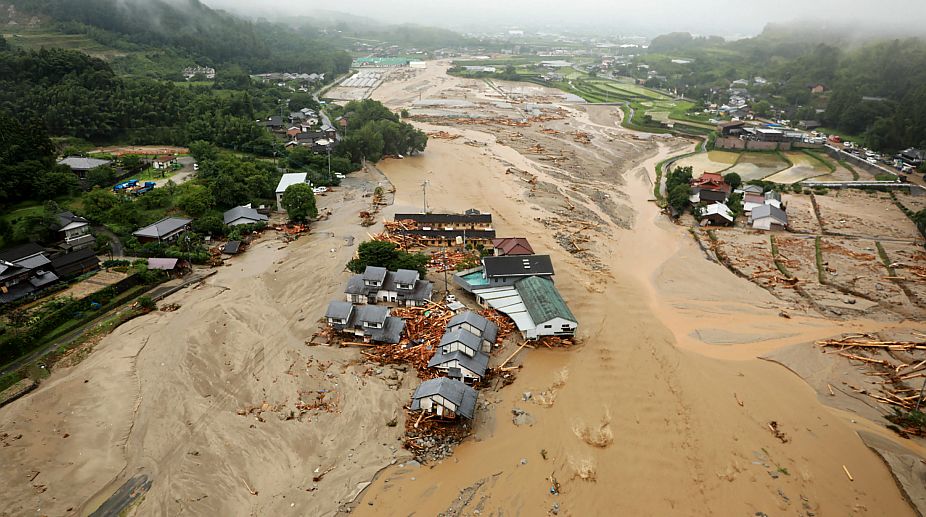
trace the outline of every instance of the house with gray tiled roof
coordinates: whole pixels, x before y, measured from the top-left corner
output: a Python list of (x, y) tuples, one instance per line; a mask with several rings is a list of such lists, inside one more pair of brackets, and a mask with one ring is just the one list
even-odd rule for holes
[(481, 350), (487, 353), (491, 352), (493, 346), (496, 342), (498, 331), (498, 326), (490, 320), (472, 311), (464, 311), (453, 316), (449, 321), (446, 327), (446, 332), (451, 332), (455, 330), (464, 330), (480, 338), (483, 342)]
[(396, 303), (401, 306), (422, 306), (431, 301), (433, 293), (433, 284), (429, 281), (421, 279), (418, 271), (401, 269), (393, 272), (381, 267), (367, 266), (363, 274), (354, 275), (349, 279), (345, 289), (346, 298), (348, 302), (359, 304)]
[(369, 305), (355, 305), (348, 302), (338, 301), (333, 301), (329, 304), (325, 317), (328, 326), (340, 332), (353, 335), (362, 339), (366, 342), (377, 342), (395, 344), (399, 342), (405, 326), (404, 320), (391, 316), (388, 307)]
[(190, 230), (192, 221), (191, 219), (175, 217), (167, 217), (132, 233), (140, 242), (166, 242), (174, 240), (182, 233)]
[(478, 391), (458, 380), (442, 377), (424, 381), (413, 393), (411, 411), (420, 411), (433, 414), (443, 418), (454, 419), (460, 416), (470, 420), (474, 418)]

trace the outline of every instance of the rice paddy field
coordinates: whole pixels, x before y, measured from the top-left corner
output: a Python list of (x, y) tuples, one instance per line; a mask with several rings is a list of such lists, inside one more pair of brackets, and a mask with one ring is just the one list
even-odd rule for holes
[(793, 165), (785, 170), (764, 178), (765, 180), (783, 184), (793, 184), (808, 179), (828, 175), (832, 170), (819, 160), (805, 153), (797, 151), (783, 152), (783, 154)]
[(693, 177), (700, 177), (703, 173), (708, 172), (714, 173), (724, 171), (735, 164), (740, 155), (738, 153), (723, 151), (708, 151), (710, 152), (697, 154), (687, 157), (676, 162), (676, 166), (691, 166), (693, 170)]
[(730, 169), (724, 172), (734, 172), (740, 175), (743, 181), (747, 181), (763, 179), (790, 167), (790, 164), (775, 153), (769, 152), (763, 152), (759, 153), (741, 153), (739, 160)]

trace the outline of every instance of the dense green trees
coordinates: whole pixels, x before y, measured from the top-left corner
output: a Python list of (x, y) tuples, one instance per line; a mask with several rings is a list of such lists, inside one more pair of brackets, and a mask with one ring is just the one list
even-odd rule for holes
[(305, 221), (316, 218), (318, 214), (315, 197), (311, 187), (304, 183), (300, 183), (288, 186), (281, 197), (281, 203), (291, 221)]
[(742, 179), (739, 173), (731, 172), (723, 175), (723, 179), (730, 187), (734, 189), (739, 188), (742, 184)]
[(284, 26), (267, 23), (252, 23), (223, 12), (211, 9), (196, 0), (175, 1), (167, 0), (152, 0), (128, 2), (119, 0), (17, 0), (16, 7), (23, 11), (45, 15), (61, 22), (64, 30), (73, 33), (82, 33), (106, 45), (128, 51), (156, 47), (162, 52), (172, 53), (203, 64), (216, 67), (219, 75), (226, 67), (239, 66), (250, 73), (288, 71), (325, 73), (331, 76), (348, 71), (351, 59), (346, 52), (335, 49), (327, 43), (320, 32), (305, 30), (294, 30)]
[(409, 124), (400, 121), (400, 117), (377, 101), (367, 99), (362, 101), (351, 101), (343, 108), (344, 116), (348, 121), (349, 129), (346, 135), (338, 144), (337, 154), (347, 157), (353, 162), (358, 163), (364, 159), (376, 161), (387, 155), (406, 155), (423, 151), (427, 144), (427, 136)]
[(24, 123), (0, 111), (0, 206), (28, 199), (50, 199), (71, 194), (79, 188), (77, 178), (67, 167), (56, 165), (54, 147), (41, 124), (35, 120)]
[(225, 147), (269, 156), (282, 150), (280, 144), (265, 130), (254, 123), (256, 108), (267, 109), (277, 94), (260, 88), (220, 95), (205, 87), (188, 88), (146, 79), (119, 79), (105, 62), (78, 52), (57, 49), (26, 52), (15, 50), (0, 51), (0, 109), (5, 109), (19, 120), (40, 120), (51, 135), (104, 140), (119, 138), (135, 144), (163, 144), (184, 145), (194, 140), (206, 140)]
[(381, 241), (365, 241), (358, 246), (358, 256), (347, 263), (347, 267), (351, 272), (362, 273), (367, 266), (385, 267), (390, 270), (406, 269), (417, 270), (423, 278), (426, 274), (429, 261), (428, 256), (420, 253), (409, 253), (398, 249), (395, 244)]
[(690, 182), (692, 178), (693, 169), (690, 165), (686, 167), (677, 167), (668, 174), (666, 181), (667, 203), (675, 210), (680, 213), (684, 211), (690, 203), (689, 198), (691, 194)]

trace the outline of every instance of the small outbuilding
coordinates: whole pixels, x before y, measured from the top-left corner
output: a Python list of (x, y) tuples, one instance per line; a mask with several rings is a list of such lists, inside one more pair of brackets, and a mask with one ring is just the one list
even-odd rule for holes
[(424, 381), (414, 392), (411, 408), (414, 412), (418, 410), (436, 415), (443, 418), (454, 419), (461, 417), (471, 420), (475, 417), (477, 394), (476, 390), (460, 381), (444, 377)]
[(730, 209), (725, 204), (717, 203), (715, 204), (709, 205), (703, 209), (701, 220), (701, 225), (726, 226), (732, 225), (734, 221), (734, 217)]

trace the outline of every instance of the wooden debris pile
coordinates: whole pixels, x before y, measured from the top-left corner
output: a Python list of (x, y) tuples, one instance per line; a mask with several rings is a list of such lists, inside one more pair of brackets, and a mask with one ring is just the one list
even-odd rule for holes
[(374, 216), (371, 212), (367, 211), (360, 211), (359, 216), (361, 220), (361, 226), (367, 227), (375, 224), (375, 220)]
[(433, 138), (447, 140), (453, 140), (457, 139), (462, 136), (457, 134), (453, 134), (443, 131), (434, 131), (432, 132), (428, 132), (427, 135), (428, 137)]
[(543, 336), (537, 340), (537, 343), (551, 349), (556, 348), (567, 348), (575, 345), (574, 339), (568, 338), (563, 338), (555, 336)]
[(176, 303), (168, 303), (170, 304), (165, 304), (160, 306), (160, 311), (165, 312), (173, 312), (177, 310), (181, 307), (181, 305)]
[(590, 136), (588, 133), (576, 130), (574, 134), (574, 141), (587, 145), (591, 143)]
[[(898, 411), (914, 411), (920, 401), (920, 388), (906, 384), (926, 377), (926, 360), (922, 351), (926, 351), (926, 341), (894, 340), (886, 340), (870, 334), (852, 334), (841, 338), (817, 341), (817, 345), (824, 348), (835, 349), (835, 353), (848, 359), (865, 365), (869, 371), (867, 374), (883, 378), (877, 383), (884, 386), (875, 393), (851, 385), (847, 386), (857, 393), (865, 395)], [(910, 434), (923, 435), (926, 428), (920, 427), (891, 428), (902, 435)], [(898, 423), (898, 417), (889, 420)], [(924, 381), (918, 380), (917, 387)], [(921, 412), (926, 406), (919, 406)], [(918, 333), (913, 333), (919, 336), (926, 337)]]
[(544, 154), (546, 153), (546, 149), (542, 146), (539, 144), (535, 144), (527, 148), (527, 152), (529, 152), (533, 154)]
[(383, 364), (409, 364), (417, 370), (419, 378), (425, 380), (439, 376), (438, 372), (428, 368), (427, 364), (433, 356), (442, 337), (446, 326), (454, 313), (443, 306), (435, 303), (430, 303), (425, 306), (419, 307), (398, 307), (391, 310), (391, 315), (405, 320), (404, 336), (399, 344), (374, 346), (371, 350), (361, 352), (365, 357)]
[(456, 250), (446, 251), (432, 251), (430, 261), (428, 267), (440, 273), (447, 271), (456, 272), (462, 264), (464, 270), (472, 267), (476, 267), (480, 264), (479, 260), (480, 256), (477, 250), (464, 250), (460, 251)]
[(300, 389), (299, 394), (300, 401), (295, 404), (296, 409), (303, 411), (323, 411), (331, 413), (336, 413), (340, 412), (340, 393), (333, 390), (301, 391)]
[(425, 463), (445, 459), (451, 455), (455, 446), (463, 441), (471, 432), (468, 424), (445, 420), (433, 414), (425, 416), (420, 412), (414, 412), (406, 411), (404, 448), (412, 452), (418, 462)]
[(541, 130), (541, 133), (546, 134), (554, 135), (555, 134), (560, 134), (560, 131), (553, 129), (549, 128), (545, 128)]

